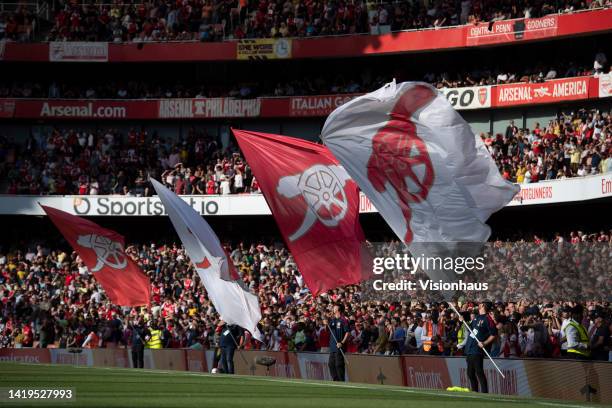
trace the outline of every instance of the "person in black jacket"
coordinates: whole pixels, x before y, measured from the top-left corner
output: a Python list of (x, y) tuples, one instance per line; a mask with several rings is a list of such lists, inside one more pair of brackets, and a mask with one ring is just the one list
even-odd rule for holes
[(234, 325), (229, 325), (222, 321), (218, 323), (222, 325), (220, 339), (221, 355), (220, 364), (225, 374), (234, 374), (234, 356), (235, 350), (241, 346), (243, 340), (241, 327)]
[(150, 334), (144, 325), (144, 321), (141, 316), (136, 323), (132, 327), (132, 342), (131, 350), (133, 366), (135, 368), (144, 368), (144, 358), (145, 338)]
[(331, 376), (334, 381), (345, 381), (345, 367), (344, 352), (350, 334), (350, 330), (348, 320), (343, 315), (344, 308), (343, 305), (334, 305), (333, 310), (333, 318), (329, 320), (328, 327), (330, 331), (329, 348), (330, 352), (328, 364)]

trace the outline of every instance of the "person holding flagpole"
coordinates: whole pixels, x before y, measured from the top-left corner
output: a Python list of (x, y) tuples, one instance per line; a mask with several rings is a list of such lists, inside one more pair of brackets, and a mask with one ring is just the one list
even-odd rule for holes
[[(472, 391), (477, 392), (488, 393), (488, 385), (486, 376), (484, 372), (484, 362), (485, 352), (497, 338), (497, 329), (495, 324), (489, 316), (490, 304), (486, 302), (481, 302), (478, 307), (478, 315), (470, 323), (471, 332), (463, 344), (459, 344), (457, 348), (464, 348), (467, 365), (467, 373)], [(463, 317), (460, 313), (458, 316), (459, 320), (463, 322)]]
[(131, 340), (131, 354), (132, 358), (133, 368), (144, 368), (144, 360), (145, 338), (150, 336), (149, 330), (145, 327), (143, 318), (138, 316), (138, 319), (134, 321), (133, 325), (131, 327), (132, 331), (131, 332), (132, 339)]
[(235, 350), (243, 346), (243, 341), (242, 330), (237, 326), (228, 324), (221, 319), (218, 324), (221, 328), (220, 344), (221, 352), (220, 364), (224, 374), (234, 374), (234, 358)]
[(350, 332), (348, 321), (343, 315), (343, 305), (334, 305), (333, 310), (333, 317), (329, 322), (329, 328), (330, 332), (329, 345), (330, 354), (328, 364), (333, 381), (345, 381), (345, 358), (344, 351), (346, 348)]

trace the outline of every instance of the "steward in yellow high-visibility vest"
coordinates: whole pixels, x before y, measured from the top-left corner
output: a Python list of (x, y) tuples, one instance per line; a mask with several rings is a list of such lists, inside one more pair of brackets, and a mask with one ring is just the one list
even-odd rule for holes
[(578, 335), (577, 341), (577, 345), (569, 347), (567, 350), (568, 356), (580, 356), (587, 359), (590, 358), (589, 342), (589, 338), (588, 334), (586, 330), (581, 324), (571, 319), (565, 329), (564, 335), (567, 339), (567, 330), (569, 326), (573, 327), (576, 331)]
[(149, 336), (147, 336), (146, 348), (153, 349), (161, 349), (162, 347), (161, 336), (161, 330), (157, 329), (157, 326), (154, 325), (153, 324), (149, 330)]
[(462, 344), (466, 337), (466, 329), (464, 325), (462, 324), (461, 324), (458, 330), (457, 335), (457, 344)]
[(461, 324), (461, 326), (459, 326), (459, 330), (457, 330), (457, 346), (459, 346), (459, 344), (463, 344), (465, 341), (467, 329), (466, 329), (464, 324)]

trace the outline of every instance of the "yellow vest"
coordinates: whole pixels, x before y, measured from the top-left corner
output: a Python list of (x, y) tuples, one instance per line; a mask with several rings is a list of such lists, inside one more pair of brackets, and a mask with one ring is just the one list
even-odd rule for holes
[(151, 329), (150, 332), (151, 337), (150, 338), (148, 342), (146, 343), (146, 347), (152, 349), (160, 349), (162, 348), (161, 337), (161, 331), (159, 330), (155, 330)]
[(461, 344), (465, 338), (465, 326), (462, 322), (462, 324), (457, 334), (457, 344)]
[(590, 357), (590, 351), (585, 347), (589, 347), (589, 338), (585, 328), (580, 324), (572, 320), (568, 326), (573, 326), (577, 331), (579, 335), (579, 341), (585, 348), (581, 349), (575, 348), (568, 348), (567, 352), (576, 354), (581, 355), (585, 357)]

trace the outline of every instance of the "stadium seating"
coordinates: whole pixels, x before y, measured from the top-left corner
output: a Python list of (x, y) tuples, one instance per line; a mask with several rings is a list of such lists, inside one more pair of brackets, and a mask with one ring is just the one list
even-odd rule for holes
[[(228, 250), (245, 284), (259, 296), (263, 315), (262, 326), (266, 344), (248, 340), (245, 349), (267, 349), (277, 351), (316, 351), (327, 346), (326, 317), (332, 305), (343, 304), (351, 324), (352, 336), (347, 351), (351, 353), (398, 354), (421, 353), (406, 337), (414, 336), (415, 324), (420, 325), (426, 316), (434, 316), (444, 328), (444, 355), (456, 354), (458, 322), (445, 303), (437, 303), (361, 300), (361, 290), (355, 286), (332, 290), (318, 301), (311, 297), (296, 266), (287, 250), (277, 245), (255, 243), (238, 245)], [(66, 252), (54, 246), (39, 245), (35, 247), (23, 246), (0, 255), (0, 347), (58, 346), (62, 348), (81, 346), (90, 331), (98, 332), (101, 348), (128, 345), (130, 322), (139, 312), (139, 308), (120, 307), (110, 304), (93, 277), (76, 253)], [(219, 334), (215, 324), (219, 319), (182, 247), (172, 244), (134, 244), (126, 250), (150, 277), (152, 286), (152, 308), (144, 311), (145, 316), (163, 327), (165, 348), (194, 347), (214, 348)], [(557, 317), (564, 302), (558, 301), (548, 305), (533, 299), (514, 302), (496, 302), (494, 311), (503, 336), (492, 352), (501, 357), (550, 357), (559, 355), (559, 343), (552, 331), (558, 329)], [(573, 232), (568, 236), (557, 235), (550, 241), (556, 245), (586, 246), (596, 244), (606, 248), (612, 243), (612, 232), (593, 233)], [(609, 303), (595, 300), (583, 303), (586, 321), (600, 317), (609, 319), (612, 312)], [(585, 294), (591, 280), (598, 286), (597, 277), (606, 274), (596, 262), (584, 270)], [(521, 283), (529, 279), (534, 272), (524, 270), (525, 276), (517, 274), (514, 281)], [(542, 238), (535, 236), (528, 240), (532, 248), (542, 245)], [(548, 296), (551, 287), (541, 286), (535, 296)], [(507, 244), (496, 240), (491, 248), (502, 248)], [(471, 310), (470, 301), (466, 299), (463, 310)]]

